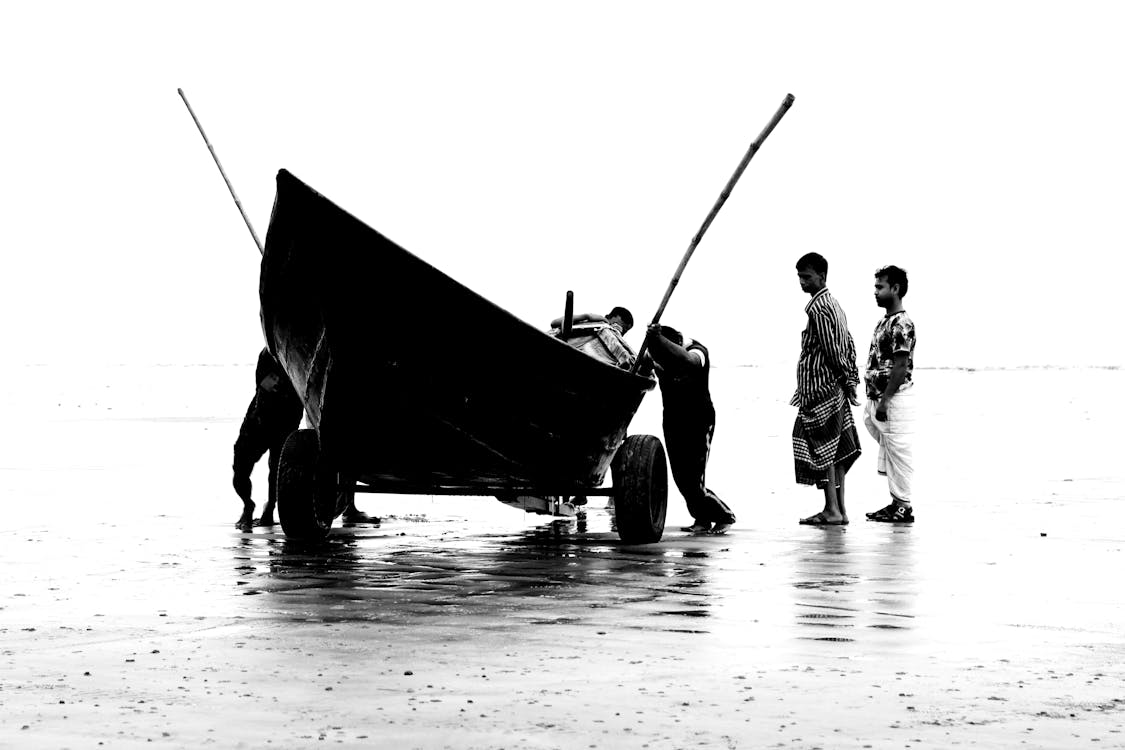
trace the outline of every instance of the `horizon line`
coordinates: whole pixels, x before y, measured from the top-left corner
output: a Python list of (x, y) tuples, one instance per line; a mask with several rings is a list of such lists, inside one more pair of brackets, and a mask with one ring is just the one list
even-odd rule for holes
[[(983, 371), (1040, 370), (1106, 370), (1115, 371), (1125, 369), (1125, 365), (1117, 364), (1016, 364), (1012, 365), (941, 365), (919, 366), (913, 369), (921, 371), (964, 371), (968, 372)], [(130, 366), (153, 367), (235, 367), (254, 366), (254, 361), (236, 362), (112, 362), (87, 363), (68, 361), (54, 362), (24, 362), (17, 366), (26, 367), (80, 366), (85, 365), (108, 367), (126, 367)], [(788, 366), (788, 363), (772, 363), (768, 364), (714, 364), (711, 369), (752, 369)]]

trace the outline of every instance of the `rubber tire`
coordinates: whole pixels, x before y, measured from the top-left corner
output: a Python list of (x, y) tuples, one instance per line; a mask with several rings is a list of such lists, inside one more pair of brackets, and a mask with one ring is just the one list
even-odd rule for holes
[(283, 445), (278, 467), (277, 504), (281, 526), (286, 536), (295, 539), (315, 541), (325, 538), (329, 532), (335, 515), (337, 497), (334, 474), (329, 474), (320, 468), (320, 452), (318, 436), (314, 430), (304, 429), (292, 432)]
[(612, 465), (614, 489), (614, 509), (617, 530), (621, 541), (628, 544), (646, 544), (660, 541), (664, 529), (667, 509), (668, 487), (666, 456), (661, 440), (651, 435), (633, 435), (627, 437), (615, 455)]

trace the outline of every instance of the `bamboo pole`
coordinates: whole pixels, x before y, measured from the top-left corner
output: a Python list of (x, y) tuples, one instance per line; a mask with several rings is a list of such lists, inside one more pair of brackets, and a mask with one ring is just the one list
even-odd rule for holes
[(239, 199), (218, 158), (214, 148), (211, 144), (184, 93), (181, 87), (176, 89), (184, 102), (216, 164), (241, 215), (255, 242), (260, 254), (264, 255), (264, 249)]
[[(691, 257), (706, 231), (725, 202), (752, 158), (795, 101), (793, 94), (787, 94), (779, 108), (757, 138), (751, 145), (726, 185), (698, 231), (693, 238), (676, 271), (649, 326), (658, 324), (661, 317)], [(639, 367), (647, 347), (647, 339), (641, 346), (631, 371), (635, 373)]]

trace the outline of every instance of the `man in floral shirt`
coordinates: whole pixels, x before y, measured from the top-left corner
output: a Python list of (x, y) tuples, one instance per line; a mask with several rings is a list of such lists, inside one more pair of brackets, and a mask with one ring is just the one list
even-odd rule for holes
[(913, 472), (913, 356), (916, 339), (914, 323), (903, 308), (902, 298), (907, 294), (908, 282), (906, 271), (892, 264), (875, 272), (875, 303), (885, 310), (885, 315), (876, 326), (872, 337), (865, 377), (868, 402), (865, 409), (864, 424), (879, 446), (877, 464), (878, 472), (887, 477), (891, 501), (885, 508), (866, 514), (869, 520), (896, 523), (910, 523), (914, 521), (911, 499)]

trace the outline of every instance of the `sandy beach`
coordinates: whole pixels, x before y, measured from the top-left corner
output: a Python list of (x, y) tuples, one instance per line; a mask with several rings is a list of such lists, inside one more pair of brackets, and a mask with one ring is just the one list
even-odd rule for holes
[[(241, 365), (91, 368), (15, 367), (4, 390), (10, 423), (0, 444), (4, 518), (0, 532), (0, 748), (172, 747), (653, 748), (1125, 747), (1125, 595), (1111, 577), (1121, 566), (1125, 535), (1116, 521), (1125, 492), (1119, 432), (1125, 374), (1117, 369), (918, 370), (920, 425), (915, 526), (864, 523), (862, 513), (886, 502), (870, 439), (848, 478), (849, 527), (808, 529), (795, 522), (820, 507), (817, 492), (794, 484), (789, 448), (791, 368), (716, 368), (712, 382), (719, 414), (708, 484), (733, 506), (739, 521), (726, 537), (693, 537), (677, 530), (689, 517), (673, 488), (664, 541), (648, 546), (621, 546), (602, 501), (594, 500), (585, 518), (553, 522), (482, 498), (359, 496), (359, 508), (384, 518), (382, 526), (336, 527), (324, 547), (302, 549), (277, 530), (236, 531), (239, 503), (229, 487), (230, 450), (252, 385), (252, 367)], [(660, 434), (659, 396), (651, 394), (630, 432)], [(265, 497), (263, 466), (254, 477), (257, 498)]]

